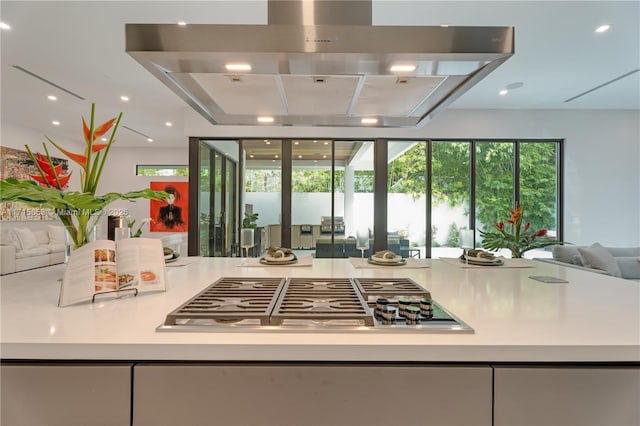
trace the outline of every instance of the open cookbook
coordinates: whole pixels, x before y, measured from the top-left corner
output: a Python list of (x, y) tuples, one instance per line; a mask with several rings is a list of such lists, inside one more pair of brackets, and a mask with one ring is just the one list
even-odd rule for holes
[(131, 238), (120, 240), (116, 242), (109, 240), (100, 240), (89, 243), (75, 250), (70, 257), (63, 278), (58, 305), (60, 307), (91, 300), (97, 295), (104, 293), (133, 292), (162, 291), (166, 289), (165, 265), (164, 254), (161, 240), (146, 238)]

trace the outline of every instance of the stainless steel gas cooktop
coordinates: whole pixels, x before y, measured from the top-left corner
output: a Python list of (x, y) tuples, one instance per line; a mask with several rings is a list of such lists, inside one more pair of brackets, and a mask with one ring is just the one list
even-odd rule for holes
[(424, 332), (473, 333), (473, 329), (435, 302), (428, 291), (410, 279), (363, 278), (236, 278), (223, 277), (167, 315), (163, 324), (156, 329), (160, 331), (254, 331), (259, 330), (280, 331), (377, 332)]

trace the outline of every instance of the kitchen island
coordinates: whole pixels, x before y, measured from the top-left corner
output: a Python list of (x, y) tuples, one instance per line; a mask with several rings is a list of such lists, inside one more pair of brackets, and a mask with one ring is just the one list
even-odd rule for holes
[[(33, 377), (33, 386), (42, 385), (43, 371), (62, 378), (79, 369), (90, 369), (97, 375), (91, 383), (112, 383), (120, 390), (121, 417), (95, 424), (198, 424), (207, 410), (217, 407), (219, 424), (355, 424), (411, 424), (454, 424), (514, 424), (522, 418), (533, 423), (546, 420), (556, 424), (584, 424), (569, 415), (577, 403), (582, 415), (607, 420), (604, 424), (625, 424), (640, 421), (640, 408), (633, 402), (640, 398), (640, 287), (638, 283), (536, 261), (523, 268), (481, 268), (467, 269), (439, 260), (429, 260), (429, 268), (354, 268), (347, 259), (314, 259), (310, 267), (246, 267), (239, 258), (205, 258), (184, 267), (168, 268), (167, 292), (115, 298), (103, 297), (94, 302), (61, 308), (56, 306), (63, 265), (1, 277), (2, 315), (1, 355), (3, 360), (2, 403), (4, 409), (11, 394), (35, 396), (25, 377)], [(157, 332), (166, 315), (220, 277), (371, 277), (410, 278), (430, 291), (433, 299), (475, 330), (472, 334), (427, 333), (421, 332), (335, 331), (223, 330), (215, 332)], [(377, 411), (376, 394), (393, 412), (404, 407), (418, 413), (425, 407), (429, 415), (399, 419)], [(255, 408), (220, 411), (231, 406), (233, 395)], [(529, 276), (552, 276), (565, 279), (569, 283), (542, 283)], [(550, 390), (573, 393), (572, 402), (560, 400)], [(321, 400), (333, 408), (309, 408), (308, 400)], [(188, 405), (193, 419), (185, 422), (184, 407)], [(461, 403), (468, 409), (467, 415), (455, 407)], [(311, 397), (301, 390), (314, 389)], [(307, 423), (300, 420), (310, 414)]]

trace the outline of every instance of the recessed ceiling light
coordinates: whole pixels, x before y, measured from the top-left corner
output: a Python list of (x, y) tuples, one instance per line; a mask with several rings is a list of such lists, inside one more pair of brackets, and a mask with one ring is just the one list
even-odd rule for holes
[(244, 63), (228, 63), (230, 64), (225, 64), (225, 68), (229, 71), (249, 71), (252, 69), (250, 64)]
[(299, 141), (294, 141), (294, 145), (299, 145)]
[(327, 155), (323, 155), (323, 158), (326, 159), (327, 157)]
[(60, 122), (56, 120), (52, 121), (52, 124), (56, 126), (59, 126), (60, 124)]
[(507, 89), (503, 89), (499, 91), (499, 95), (504, 96), (508, 94), (508, 90)]
[(390, 69), (391, 72), (411, 72), (416, 70), (416, 66), (414, 65), (392, 65)]
[(147, 138), (147, 142), (151, 143), (152, 141), (153, 143), (153, 139), (151, 138)]
[(378, 120), (377, 118), (369, 117), (367, 118), (362, 118), (361, 121), (362, 124), (374, 124), (378, 122)]
[(53, 95), (48, 95), (48, 97), (47, 98), (52, 101), (56, 101), (57, 99), (57, 97)]
[(329, 143), (330, 142), (326, 141), (325, 140), (324, 145), (329, 145)]
[(269, 145), (272, 143), (270, 141), (266, 140), (265, 139), (265, 144)]
[(610, 29), (611, 25), (607, 24), (605, 24), (596, 28), (595, 31), (597, 33), (602, 33), (607, 31)]
[(515, 82), (508, 84), (506, 87), (507, 90), (513, 90), (518, 89), (524, 86), (524, 83), (522, 82)]
[(449, 27), (449, 24), (444, 23), (439, 25), (441, 26), (439, 27), (445, 28)]
[(124, 95), (120, 97), (121, 100), (125, 102), (128, 102), (129, 101), (129, 97), (125, 95)]
[(8, 30), (11, 29), (11, 26), (4, 22), (0, 22), (0, 29), (4, 30)]
[(252, 154), (251, 153), (249, 157), (251, 158), (254, 158), (254, 155)]
[(302, 157), (302, 155), (298, 155), (298, 158), (301, 159)]
[(184, 21), (180, 21), (176, 23), (178, 24), (177, 25), (181, 26), (185, 26), (188, 24)]
[(257, 121), (261, 123), (272, 123), (274, 122), (274, 118), (269, 116), (261, 116), (257, 118)]
[(164, 124), (168, 127), (171, 127), (172, 125), (172, 123), (171, 122), (167, 122)]
[(276, 154), (275, 156), (274, 154), (274, 158), (278, 158), (280, 157)]

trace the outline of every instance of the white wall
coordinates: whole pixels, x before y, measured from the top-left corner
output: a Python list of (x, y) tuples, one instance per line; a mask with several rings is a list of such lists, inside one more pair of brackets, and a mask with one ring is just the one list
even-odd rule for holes
[[(187, 135), (207, 135), (213, 137), (301, 137), (408, 138), (558, 138), (566, 140), (564, 169), (565, 187), (564, 201), (565, 215), (565, 240), (577, 244), (589, 244), (598, 241), (605, 245), (640, 246), (640, 111), (518, 110), (446, 110), (421, 129), (323, 128), (250, 126), (212, 126), (194, 112), (185, 109), (185, 140), (176, 142), (181, 148), (169, 149), (141, 148), (137, 149), (113, 149), (99, 192), (116, 191), (123, 192), (147, 187), (150, 180), (164, 180), (160, 178), (134, 177), (134, 167), (137, 162), (165, 164), (188, 163)], [(18, 148), (27, 143), (34, 147), (40, 146), (45, 137), (39, 132), (2, 124), (2, 144)], [(148, 201), (142, 200), (128, 205), (136, 217), (148, 217)], [(66, 147), (75, 143), (60, 141)]]

